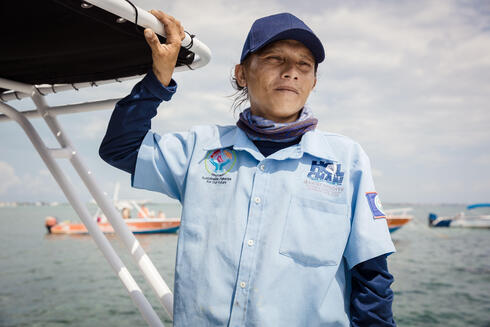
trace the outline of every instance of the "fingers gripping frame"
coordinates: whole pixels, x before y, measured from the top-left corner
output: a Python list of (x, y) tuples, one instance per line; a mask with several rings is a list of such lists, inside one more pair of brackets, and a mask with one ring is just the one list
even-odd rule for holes
[[(136, 22), (136, 15), (137, 17), (137, 25), (146, 28), (150, 28), (158, 35), (165, 37), (164, 27), (158, 20), (158, 19), (146, 11), (125, 1), (115, 0), (84, 0), (86, 2), (112, 13), (132, 22)], [(196, 54), (192, 63), (188, 65), (179, 66), (175, 68), (175, 72), (184, 71), (189, 69), (193, 70), (204, 66), (209, 63), (211, 57), (211, 53), (210, 49), (193, 35), (186, 32), (185, 38), (182, 42), (182, 47)]]

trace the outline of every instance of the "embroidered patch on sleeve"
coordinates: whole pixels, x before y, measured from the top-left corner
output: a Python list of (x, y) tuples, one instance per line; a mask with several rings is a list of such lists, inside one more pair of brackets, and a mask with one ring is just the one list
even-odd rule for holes
[(381, 202), (378, 196), (377, 192), (367, 192), (366, 195), (369, 206), (373, 214), (374, 219), (386, 218), (386, 216), (384, 212), (383, 213), (383, 208), (381, 204)]

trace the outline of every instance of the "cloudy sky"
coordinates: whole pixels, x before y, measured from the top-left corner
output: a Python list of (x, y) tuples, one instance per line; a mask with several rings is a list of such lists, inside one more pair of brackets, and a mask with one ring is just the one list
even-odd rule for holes
[[(327, 54), (326, 61), (319, 66), (317, 85), (308, 102), (318, 119), (320, 129), (349, 136), (360, 143), (371, 158), (376, 186), (383, 202), (448, 203), (490, 202), (490, 1), (480, 1), (220, 1), (214, 0), (199, 2), (186, 0), (166, 1), (134, 0), (143, 9), (161, 9), (178, 18), (188, 30), (211, 48), (213, 55), (211, 63), (200, 70), (178, 73), (174, 76), (180, 87), (173, 100), (160, 106), (158, 116), (154, 119), (152, 129), (160, 133), (185, 130), (196, 124), (234, 124), (238, 116), (230, 110), (232, 89), (229, 82), (231, 70), (239, 60), (243, 42), (253, 21), (257, 18), (271, 14), (288, 11), (303, 19), (316, 33), (325, 45)], [(66, 201), (64, 196), (19, 126), (12, 122), (2, 122), (0, 128), (0, 201)], [(129, 175), (105, 164), (98, 156), (98, 148), (105, 132), (112, 108), (105, 111), (59, 116), (60, 121), (104, 190), (111, 194), (115, 181), (121, 182), (121, 197), (167, 201), (167, 197), (154, 193), (129, 188)], [(48, 96), (50, 106), (126, 96), (138, 80)], [(40, 119), (34, 119), (33, 123), (51, 148), (57, 144)], [(8, 102), (13, 106), (24, 110), (34, 107), (29, 100)], [(74, 184), (80, 184), (72, 168), (61, 162)], [(85, 199), (89, 199), (88, 193), (82, 193)]]

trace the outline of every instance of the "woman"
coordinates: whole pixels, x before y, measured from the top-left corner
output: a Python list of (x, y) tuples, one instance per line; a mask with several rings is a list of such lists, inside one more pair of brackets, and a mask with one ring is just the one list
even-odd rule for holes
[(167, 37), (166, 44), (160, 44), (152, 30), (145, 30), (145, 37), (152, 50), (153, 68), (140, 83), (136, 84), (129, 96), (117, 103), (99, 153), (106, 162), (132, 174), (132, 186), (164, 193), (179, 200), (183, 206), (177, 253), (175, 281), (174, 326), (394, 326), (391, 308), (393, 294), (389, 287), (393, 280), (387, 269), (386, 256), (395, 251), (371, 176), (368, 158), (360, 146), (346, 137), (316, 130), (317, 120), (304, 104), (316, 83), (316, 69), (324, 58), (324, 48), (311, 29), (295, 16), (285, 13), (258, 19), (252, 26), (244, 45), (240, 62), (235, 68), (235, 81), (250, 103), (250, 107), (242, 112), (236, 126), (197, 126), (187, 132), (159, 135), (149, 130), (160, 101), (169, 101), (177, 86), (172, 76), (184, 31), (180, 22), (160, 11), (150, 11), (164, 24)]

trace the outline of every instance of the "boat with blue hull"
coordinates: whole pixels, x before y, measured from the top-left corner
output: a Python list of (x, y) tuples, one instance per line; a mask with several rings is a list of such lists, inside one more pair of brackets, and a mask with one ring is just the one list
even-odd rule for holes
[(478, 204), (473, 204), (466, 207), (466, 211), (462, 212), (450, 217), (440, 217), (434, 213), (429, 213), (428, 219), (428, 223), (430, 227), (453, 227), (476, 228), (490, 228), (490, 203), (476, 203)]

